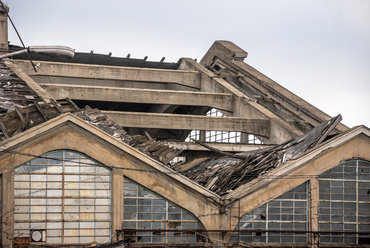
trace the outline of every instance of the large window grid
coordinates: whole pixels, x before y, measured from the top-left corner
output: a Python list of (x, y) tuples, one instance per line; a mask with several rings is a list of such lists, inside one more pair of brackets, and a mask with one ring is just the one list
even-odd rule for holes
[(14, 238), (29, 238), (31, 230), (43, 230), (45, 235), (44, 242), (48, 244), (72, 244), (97, 242), (102, 243), (109, 242), (111, 234), (111, 170), (97, 162), (92, 160), (81, 154), (73, 151), (65, 151), (59, 150), (44, 154), (41, 158), (36, 158), (16, 168), (14, 178), (14, 199), (15, 203), (14, 214)]
[[(308, 198), (308, 183), (305, 183), (275, 199), (242, 216), (235, 230), (250, 230), (251, 232), (234, 232), (230, 240), (233, 242), (264, 242), (287, 243), (303, 243), (307, 242), (307, 233), (294, 233), (294, 231), (306, 231), (308, 227), (308, 214), (307, 210)], [(277, 232), (262, 232), (265, 231), (287, 231), (283, 233)]]
[[(343, 163), (324, 173), (319, 176), (320, 195), (319, 218), (319, 225), (320, 231), (355, 232), (370, 232), (370, 163), (366, 161), (356, 160), (351, 160)], [(370, 235), (363, 235), (339, 233), (322, 233), (320, 236), (320, 243), (340, 243), (355, 244), (360, 243), (362, 238), (370, 239)]]
[[(197, 233), (192, 231), (203, 229), (201, 224), (194, 215), (171, 202), (138, 184), (124, 177), (124, 218), (122, 226), (123, 229), (153, 229), (149, 232), (139, 232), (135, 233), (125, 232), (125, 239), (135, 242), (169, 243), (189, 243), (206, 242), (205, 233)], [(180, 230), (191, 230), (186, 232)]]
[[(229, 131), (205, 131), (205, 142), (231, 143), (241, 143), (241, 138), (242, 134), (241, 132)], [(261, 141), (255, 136), (251, 134), (244, 134), (246, 137), (246, 142), (249, 144), (263, 144), (263, 142)], [(190, 139), (200, 140), (201, 138), (201, 134), (200, 130), (193, 130), (185, 140), (185, 141), (189, 142), (193, 140)], [(221, 112), (214, 108), (205, 114), (208, 116), (221, 117), (226, 117)]]

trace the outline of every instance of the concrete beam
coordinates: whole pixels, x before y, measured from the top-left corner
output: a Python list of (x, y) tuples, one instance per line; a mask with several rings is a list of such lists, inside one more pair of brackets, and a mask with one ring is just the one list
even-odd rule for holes
[(265, 137), (269, 137), (270, 133), (270, 121), (265, 119), (257, 119), (233, 117), (215, 117), (203, 116), (187, 115), (167, 114), (147, 113), (131, 112), (109, 111), (101, 111), (106, 114), (113, 120), (123, 127), (150, 128), (170, 129), (187, 130), (199, 130), (222, 131), (239, 131)]
[(97, 86), (112, 87), (129, 88), (146, 89), (167, 90), (192, 91), (196, 91), (198, 89), (182, 85), (172, 83), (158, 82), (146, 82), (132, 81), (120, 80), (102, 79), (80, 78), (63, 77), (34, 75), (35, 76), (30, 76), (33, 80), (40, 84), (48, 84), (52, 85), (61, 84), (69, 85), (90, 86)]
[(43, 84), (42, 87), (56, 99), (64, 99), (68, 96), (70, 99), (79, 100), (108, 101), (117, 102), (137, 103), (158, 104), (179, 105), (202, 106), (207, 106), (231, 112), (233, 111), (233, 98), (232, 94), (216, 93), (192, 92), (184, 91), (156, 90), (138, 89), (132, 89), (112, 87), (85, 86), (67, 85), (53, 85)]
[(140, 68), (126, 67), (114, 66), (92, 65), (81, 64), (63, 63), (39, 61), (33, 61), (41, 69), (36, 72), (32, 69), (30, 62), (22, 60), (15, 60), (14, 62), (25, 72), (30, 76), (34, 76), (38, 75), (45, 76), (52, 76), (63, 77), (80, 78), (114, 80), (136, 81), (141, 82), (152, 82), (173, 83), (188, 86), (194, 88), (200, 88), (200, 77), (199, 73), (195, 71), (175, 70)]
[(220, 57), (223, 59), (229, 59), (238, 61), (242, 61), (247, 57), (248, 53), (233, 43), (229, 41), (225, 40), (216, 40), (208, 51), (201, 60), (200, 63), (203, 64), (209, 64), (213, 60), (215, 56)]
[[(271, 147), (274, 145), (254, 144), (244, 144), (236, 143), (238, 144), (230, 143), (214, 143), (206, 142), (208, 143), (204, 143), (209, 146), (225, 152), (244, 152), (258, 150), (265, 148)], [(168, 145), (176, 149), (187, 151), (209, 151), (209, 149), (205, 148), (205, 147), (193, 142), (172, 142), (174, 143), (169, 142)]]

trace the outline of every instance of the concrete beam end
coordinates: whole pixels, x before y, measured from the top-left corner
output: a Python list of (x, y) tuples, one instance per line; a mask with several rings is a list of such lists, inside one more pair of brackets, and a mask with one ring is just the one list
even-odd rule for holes
[(200, 62), (201, 64), (206, 65), (210, 65), (215, 56), (225, 60), (232, 60), (243, 61), (247, 57), (248, 53), (238, 46), (233, 43), (233, 42), (225, 40), (216, 40), (211, 47), (205, 55)]

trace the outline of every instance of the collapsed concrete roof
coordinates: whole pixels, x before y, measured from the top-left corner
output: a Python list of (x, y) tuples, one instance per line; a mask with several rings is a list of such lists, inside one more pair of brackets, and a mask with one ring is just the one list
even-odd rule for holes
[[(109, 167), (113, 170), (112, 178), (121, 178), (126, 177), (137, 182), (194, 214), (201, 220), (206, 230), (214, 230), (231, 236), (232, 230), (219, 225), (226, 221), (228, 228), (234, 227), (242, 215), (294, 188), (312, 178), (317, 179), (318, 175), (338, 165), (340, 161), (351, 159), (355, 156), (369, 159), (370, 130), (364, 126), (357, 127), (342, 133), (311, 149), (306, 153), (263, 175), (248, 183), (241, 186), (234, 191), (221, 197), (161, 164), (92, 125), (70, 113), (65, 113), (18, 134), (0, 143), (0, 171), (6, 180), (18, 165), (24, 163), (32, 158), (41, 156), (47, 152), (62, 149), (69, 149), (83, 153)], [(122, 229), (122, 221), (118, 218), (117, 222), (112, 221), (114, 230)], [(115, 183), (111, 194), (117, 195), (116, 187), (122, 189), (123, 184)], [(122, 205), (112, 204), (117, 210), (122, 211)], [(6, 204), (6, 209), (12, 208), (14, 204)], [(9, 197), (4, 200), (10, 202)], [(303, 177), (297, 175), (308, 175)]]
[[(243, 62), (247, 55), (245, 51), (228, 41), (216, 41), (198, 65), (193, 59), (183, 58), (177, 63), (151, 62), (128, 58), (114, 58), (109, 55), (78, 53), (72, 60), (68, 61), (47, 57), (43, 55), (33, 55), (34, 64), (41, 70), (35, 72), (25, 56), (15, 56), (13, 61), (6, 61), (1, 64), (2, 75), (0, 82), (3, 87), (3, 94), (9, 96), (0, 100), (4, 115), (0, 116), (2, 135), (1, 139), (4, 140), (67, 112), (70, 112), (125, 143), (168, 166), (208, 189), (220, 195), (226, 194), (292, 159), (319, 144), (331, 134), (335, 135), (349, 129), (340, 123), (341, 117), (332, 118), (296, 96)], [(218, 150), (202, 142), (197, 142), (206, 147), (212, 152), (211, 156), (204, 155), (196, 156), (184, 163), (169, 163), (177, 156), (182, 155), (183, 149), (173, 144), (183, 141), (192, 129), (207, 130), (239, 131), (254, 134), (267, 143), (279, 143), (275, 146), (264, 148), (256, 147), (253, 152), (236, 154)], [(229, 117), (219, 118), (201, 116), (211, 108), (218, 108)], [(16, 50), (20, 47), (10, 46), (10, 49)], [(92, 105), (93, 109), (84, 105)], [(141, 85), (145, 89), (138, 89)]]
[[(146, 139), (136, 137), (132, 139), (113, 122), (108, 119), (97, 110), (87, 108), (87, 110), (70, 113), (59, 114), (55, 117), (16, 134), (0, 143), (0, 157), (8, 157), (12, 154), (21, 155), (25, 161), (41, 155), (47, 151), (60, 148), (63, 143), (64, 138), (59, 142), (54, 142), (60, 138), (61, 133), (67, 132), (70, 141), (66, 147), (92, 155), (95, 151), (88, 152), (89, 147), (98, 144), (108, 150), (118, 146), (119, 151), (113, 151), (123, 158), (124, 152), (138, 159), (131, 162), (129, 168), (127, 163), (121, 163), (117, 164), (113, 161), (109, 162), (108, 156), (103, 153), (98, 156), (105, 159), (101, 162), (112, 168), (120, 168), (131, 173), (125, 172), (131, 179), (136, 171), (139, 178), (141, 173), (152, 174), (161, 174), (171, 177), (181, 185), (185, 185), (213, 201), (215, 205), (222, 204), (230, 204), (229, 200), (233, 201), (258, 188), (261, 183), (270, 183), (280, 178), (285, 178), (296, 170), (302, 170), (301, 166), (307, 164), (307, 159), (312, 163), (317, 159), (324, 156), (356, 138), (364, 134), (364, 138), (369, 142), (370, 130), (364, 126), (357, 127), (325, 140), (341, 118), (338, 116), (307, 133), (285, 144), (259, 151), (232, 155), (216, 159), (216, 163), (204, 163), (208, 170), (192, 173), (181, 173), (177, 172), (154, 156), (147, 147), (138, 147), (139, 142), (134, 140)], [(81, 147), (79, 140), (83, 137), (92, 142), (88, 147)], [(204, 182), (196, 179), (203, 178), (208, 179), (217, 179), (207, 181), (210, 187), (204, 186)], [(3, 172), (7, 170), (7, 165), (3, 164), (0, 168)], [(35, 144), (43, 148), (40, 151), (34, 148)], [(146, 165), (137, 167), (138, 160)], [(321, 168), (314, 173), (321, 173), (326, 168)], [(33, 144), (31, 148), (27, 149), (27, 143)], [(353, 154), (349, 149), (345, 156)], [(106, 147), (105, 142), (109, 143), (112, 148)], [(161, 146), (169, 147), (162, 143), (156, 144)], [(149, 146), (155, 146), (156, 142), (152, 142)], [(231, 173), (235, 173), (239, 177), (233, 177)], [(235, 156), (245, 157), (243, 159), (235, 158)], [(86, 136), (87, 132), (95, 137)], [(45, 142), (50, 145), (45, 148)], [(247, 186), (248, 192), (243, 191)], [(366, 146), (365, 142), (359, 146)], [(125, 142), (132, 143), (133, 147)], [(220, 185), (225, 187), (220, 190)], [(53, 141), (47, 141), (52, 137)], [(335, 166), (336, 161), (331, 162)], [(235, 182), (235, 178), (241, 179)], [(69, 134), (69, 130), (74, 131)], [(362, 156), (359, 152), (357, 156)], [(83, 119), (76, 116), (80, 115)], [(245, 175), (240, 176), (241, 172)]]
[[(67, 112), (72, 112), (78, 117), (86, 121), (119, 140), (133, 147), (170, 167), (194, 181), (216, 193), (222, 195), (232, 191), (272, 169), (277, 167), (305, 152), (307, 149), (312, 148), (324, 141), (340, 121), (342, 116), (335, 117), (310, 130), (306, 133), (286, 143), (265, 149), (252, 151), (247, 153), (231, 154), (225, 157), (208, 159), (205, 157), (197, 162), (181, 163), (172, 166), (168, 163), (183, 151), (173, 148), (173, 140), (170, 145), (167, 141), (157, 141), (148, 135), (147, 136), (137, 135), (129, 135), (122, 127), (112, 120), (105, 114), (98, 110), (87, 107), (81, 110), (69, 98), (65, 101), (56, 101), (52, 98), (50, 103), (39, 104), (40, 99), (36, 93), (24, 82), (17, 77), (4, 63), (2, 69), (4, 75), (0, 80), (1, 84), (13, 86), (5, 82), (9, 80), (13, 82), (21, 82), (27, 87), (27, 93), (35, 96), (32, 102), (26, 102), (21, 107), (0, 116), (1, 128), (2, 134), (1, 139), (4, 140), (26, 130), (36, 126), (48, 120)], [(3, 97), (1, 103), (9, 100)], [(12, 94), (17, 94), (20, 92), (16, 91)], [(11, 102), (10, 106), (15, 104), (15, 102)], [(206, 145), (209, 148), (214, 151), (214, 149)], [(16, 123), (21, 123), (18, 127)], [(226, 154), (222, 151), (222, 155)]]

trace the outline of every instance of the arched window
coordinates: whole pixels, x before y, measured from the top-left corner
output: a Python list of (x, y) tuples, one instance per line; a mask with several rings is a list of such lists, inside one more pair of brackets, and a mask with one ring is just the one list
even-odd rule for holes
[[(341, 244), (358, 245), (370, 243), (370, 162), (362, 160), (350, 160), (339, 164), (339, 165), (323, 173), (318, 177), (319, 185), (319, 195), (318, 199), (312, 199), (313, 202), (319, 202), (319, 224), (319, 235), (320, 243), (335, 247)], [(249, 230), (252, 232), (235, 232), (230, 241), (239, 242), (275, 242), (304, 243), (308, 241), (305, 232), (310, 221), (307, 211), (307, 190), (302, 190), (307, 187), (307, 183), (302, 185), (265, 204), (242, 217), (235, 230)], [(275, 230), (287, 231), (286, 233), (270, 232)], [(293, 233), (289, 231), (300, 231)], [(264, 230), (269, 231), (264, 234)]]
[[(336, 243), (359, 244), (370, 244), (370, 162), (361, 160), (352, 160), (344, 162), (320, 175), (319, 178), (319, 196), (320, 200), (319, 211), (319, 225), (320, 231), (328, 231), (328, 233), (320, 233), (320, 243)], [(356, 232), (367, 232), (367, 234), (356, 234)]]
[(111, 170), (98, 162), (78, 152), (66, 150), (57, 150), (45, 154), (21, 165), (15, 169), (14, 182), (14, 232), (15, 242), (20, 241), (42, 244), (83, 244), (95, 242), (102, 243), (109, 242), (111, 234)]
[[(199, 221), (194, 215), (146, 188), (126, 178), (124, 180), (124, 211), (123, 230), (131, 229), (134, 231), (125, 231), (125, 239), (130, 242), (173, 243), (193, 243), (206, 242), (205, 232), (195, 232), (204, 228)], [(141, 229), (143, 231), (136, 232), (137, 229)], [(144, 232), (143, 228), (149, 230)]]
[[(308, 227), (307, 223), (308, 217), (307, 208), (308, 210), (308, 184), (307, 182), (273, 200), (268, 202), (248, 213), (243, 215), (235, 229), (238, 232), (234, 232), (231, 238), (231, 242), (263, 242), (286, 243), (307, 243), (307, 234), (303, 231), (306, 231)], [(284, 231), (282, 232), (272, 232), (274, 231)], [(293, 231), (301, 231), (301, 233), (295, 232)], [(239, 232), (245, 230), (248, 232)]]

